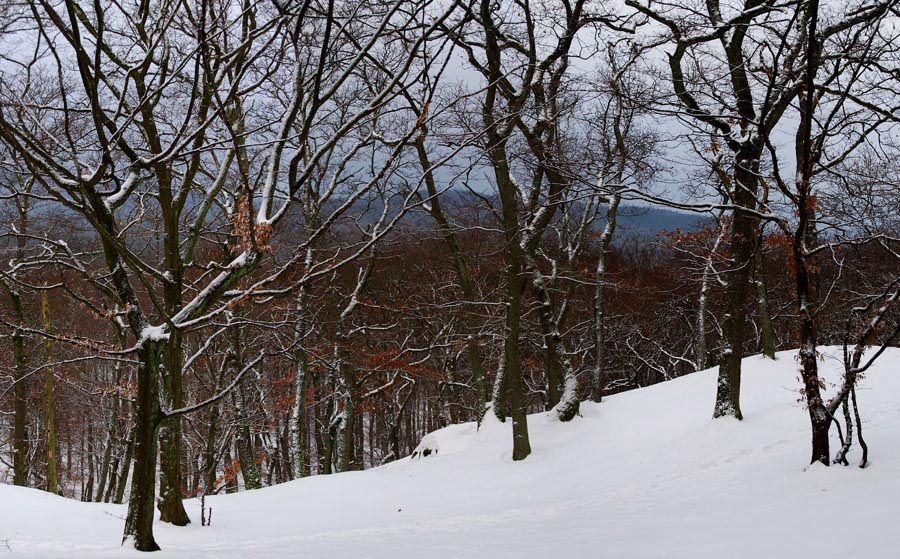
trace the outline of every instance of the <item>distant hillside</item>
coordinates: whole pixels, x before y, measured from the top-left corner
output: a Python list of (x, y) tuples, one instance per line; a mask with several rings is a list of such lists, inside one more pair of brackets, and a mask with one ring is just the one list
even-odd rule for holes
[[(621, 205), (618, 212), (616, 239), (653, 236), (662, 231), (689, 230), (697, 228), (709, 218), (702, 214), (685, 212), (657, 206)], [(494, 197), (485, 195), (479, 198), (467, 192), (453, 191), (441, 194), (441, 201), (447, 214), (455, 217), (461, 222), (471, 221), (477, 211), (486, 217), (487, 213), (485, 209), (486, 204), (500, 205)], [(359, 201), (355, 206), (355, 214), (364, 216), (361, 222), (371, 222), (380, 216), (384, 206), (380, 200)], [(407, 227), (432, 227), (434, 222), (424, 209), (418, 208), (405, 215), (401, 223)], [(603, 228), (605, 221), (605, 207), (595, 225), (597, 229)]]
[[(645, 206), (623, 206), (619, 208), (617, 220), (617, 237), (621, 238), (626, 237), (653, 236), (662, 231), (673, 231), (677, 229), (690, 230), (700, 227), (708, 218), (702, 214), (683, 212), (665, 208)], [(598, 227), (602, 227), (606, 218), (598, 220)]]

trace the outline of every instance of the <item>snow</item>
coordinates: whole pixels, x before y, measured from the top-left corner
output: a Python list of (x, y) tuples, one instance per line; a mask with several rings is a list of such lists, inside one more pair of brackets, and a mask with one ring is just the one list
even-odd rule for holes
[[(373, 470), (309, 478), (275, 487), (206, 499), (212, 510), (212, 527), (201, 527), (199, 500), (185, 502), (195, 524), (183, 529), (157, 523), (156, 537), (163, 550), (153, 557), (206, 558), (455, 558), (459, 557), (522, 558), (570, 557), (661, 558), (893, 557), (900, 545), (900, 350), (889, 350), (865, 376), (857, 391), (872, 463), (868, 468), (807, 466), (810, 453), (808, 415), (800, 403), (796, 352), (780, 353), (776, 361), (753, 356), (744, 361), (742, 405), (746, 420), (710, 419), (716, 385), (714, 369), (580, 406), (584, 416), (564, 424), (543, 413), (528, 417), (534, 453), (524, 462), (511, 462), (511, 429), (488, 414), (480, 431), (472, 424), (455, 425), (431, 434), (441, 452), (422, 461), (405, 459)], [(0, 485), (0, 554), (10, 548), (12, 557), (108, 558), (140, 556), (137, 551), (119, 546), (124, 506), (79, 503), (29, 489)], [(834, 394), (839, 352), (831, 349), (820, 367)], [(848, 459), (855, 464), (860, 452), (854, 448)]]
[(432, 433), (425, 436), (413, 452), (410, 458), (414, 460), (438, 455), (440, 448), (440, 444), (436, 435)]
[(169, 338), (169, 336), (166, 325), (146, 325), (141, 331), (139, 342), (140, 344), (144, 341), (161, 341)]

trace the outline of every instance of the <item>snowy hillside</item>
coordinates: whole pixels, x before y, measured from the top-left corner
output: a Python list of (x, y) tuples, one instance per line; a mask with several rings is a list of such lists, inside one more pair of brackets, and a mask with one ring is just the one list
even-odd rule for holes
[[(528, 418), (534, 454), (521, 464), (511, 462), (509, 426), (492, 421), (477, 433), (472, 424), (453, 426), (435, 433), (439, 454), (415, 461), (407, 459), (375, 470), (311, 478), (271, 488), (211, 499), (212, 527), (199, 527), (199, 502), (186, 503), (195, 524), (186, 528), (157, 525), (157, 540), (164, 550), (153, 557), (215, 558), (445, 558), (680, 557), (696, 559), (718, 557), (895, 557), (900, 543), (900, 349), (887, 353), (858, 387), (871, 463), (866, 470), (857, 469), (858, 449), (849, 456), (855, 467), (807, 467), (809, 452), (807, 415), (797, 398), (799, 385), (793, 353), (781, 353), (776, 363), (755, 356), (745, 361), (743, 404), (746, 421), (710, 420), (715, 384), (714, 369), (583, 406), (583, 417), (563, 425), (541, 414)], [(15, 557), (134, 557), (140, 553), (118, 546), (125, 512), (122, 506), (74, 502), (29, 489), (0, 485), (0, 553)], [(838, 364), (830, 357), (823, 368), (834, 373)]]

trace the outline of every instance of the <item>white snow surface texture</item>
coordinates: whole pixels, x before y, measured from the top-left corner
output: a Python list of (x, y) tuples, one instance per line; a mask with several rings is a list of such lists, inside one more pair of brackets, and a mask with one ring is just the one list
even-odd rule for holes
[[(199, 500), (185, 502), (194, 523), (182, 529), (157, 522), (156, 537), (163, 550), (150, 557), (207, 558), (543, 558), (896, 558), (900, 545), (900, 350), (889, 350), (859, 384), (858, 396), (871, 458), (868, 469), (856, 468), (860, 453), (857, 446), (850, 455), (851, 467), (807, 466), (810, 454), (808, 415), (800, 401), (796, 352), (781, 352), (776, 361), (751, 356), (744, 361), (742, 400), (745, 421), (711, 420), (717, 370), (709, 370), (582, 405), (582, 416), (565, 425), (543, 413), (528, 417), (533, 453), (525, 462), (512, 463), (510, 426), (490, 418), (479, 432), (471, 422), (434, 432), (441, 453), (417, 461), (406, 459), (369, 471), (308, 478), (270, 488), (211, 498), (212, 527), (200, 527)], [(110, 558), (148, 556), (120, 545), (125, 506), (81, 503), (34, 490), (0, 485), (0, 555), (14, 557)], [(833, 395), (840, 367), (838, 350), (825, 350), (821, 364)]]

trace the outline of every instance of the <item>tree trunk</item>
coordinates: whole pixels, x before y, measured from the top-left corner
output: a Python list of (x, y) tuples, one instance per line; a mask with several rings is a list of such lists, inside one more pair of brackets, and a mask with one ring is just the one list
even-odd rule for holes
[[(26, 325), (24, 306), (22, 295), (13, 283), (4, 281), (11, 299), (16, 325), (12, 335), (14, 364), (13, 379), (14, 416), (13, 423), (13, 484), (19, 486), (27, 486), (28, 474), (28, 381), (26, 369), (25, 339), (23, 329)], [(16, 249), (14, 263), (24, 262), (28, 236), (29, 222), (28, 218), (29, 196), (15, 197), (18, 220), (16, 227)]]
[(773, 326), (770, 314), (768, 308), (768, 298), (764, 255), (760, 249), (755, 253), (755, 283), (757, 295), (757, 300), (760, 334), (761, 348), (763, 355), (771, 359), (775, 359), (775, 339)]
[(508, 401), (512, 420), (513, 440), (513, 452), (512, 457), (514, 461), (523, 460), (531, 453), (528, 431), (525, 389), (521, 368), (521, 359), (519, 349), (519, 337), (522, 301), (525, 280), (523, 275), (521, 250), (517, 238), (513, 237), (509, 242), (511, 246), (507, 274), (507, 283), (506, 333), (504, 346), (505, 362), (505, 374), (508, 390)]
[[(114, 456), (114, 448), (117, 443), (117, 439), (119, 416), (119, 395), (117, 391), (112, 399), (104, 453), (97, 496), (97, 502), (109, 502), (115, 486), (118, 461)], [(114, 369), (114, 384), (117, 389), (121, 385), (122, 366), (120, 362), (116, 362)]]
[(27, 468), (28, 444), (27, 422), (28, 408), (28, 389), (25, 356), (24, 335), (21, 329), (25, 326), (24, 308), (21, 296), (18, 292), (10, 290), (11, 297), (18, 327), (13, 331), (14, 375), (14, 418), (13, 441), (14, 454), (13, 465), (13, 480), (15, 485), (26, 486), (28, 477)]
[(232, 494), (238, 492), (238, 487), (236, 471), (233, 470), (234, 460), (231, 450), (232, 441), (230, 439), (225, 441), (225, 450), (223, 456), (227, 470), (232, 470), (231, 476), (226, 474), (225, 479), (225, 488), (226, 494)]
[[(47, 478), (47, 491), (54, 494), (58, 494), (57, 458), (56, 449), (56, 430), (54, 405), (54, 394), (55, 374), (54, 369), (51, 365), (53, 361), (53, 350), (51, 337), (44, 337), (44, 359), (47, 366), (45, 373), (43, 391), (44, 429), (44, 438)], [(49, 333), (51, 328), (51, 320), (49, 300), (49, 294), (47, 290), (41, 290), (41, 299), (42, 315), (45, 332)]]
[[(757, 218), (738, 210), (733, 214), (731, 236), (731, 270), (725, 294), (726, 312), (723, 318), (723, 340), (721, 349), (716, 399), (713, 417), (732, 416), (740, 420), (742, 416), (740, 405), (740, 390), (746, 311), (747, 288), (753, 268), (753, 257), (757, 247)], [(754, 146), (744, 146), (736, 155), (735, 188), (732, 194), (733, 202), (741, 208), (755, 209), (758, 184), (758, 167), (761, 150)]]
[(121, 463), (121, 470), (118, 476), (117, 485), (113, 502), (120, 505), (123, 502), (133, 458), (134, 448), (134, 429), (129, 431), (125, 444), (125, 453)]
[[(204, 482), (204, 492), (209, 495), (214, 494), (216, 490), (217, 472), (217, 450), (216, 439), (218, 430), (219, 414), (219, 402), (210, 405), (209, 422), (206, 440), (204, 460), (203, 464)], [(218, 394), (218, 383), (214, 392)]]
[(342, 418), (340, 422), (338, 462), (338, 471), (345, 472), (355, 468), (355, 463), (353, 459), (355, 454), (355, 439), (354, 435), (356, 420), (356, 397), (355, 376), (348, 363), (342, 348), (339, 353), (339, 363), (341, 379), (346, 392), (343, 403)]
[(569, 360), (565, 346), (560, 333), (560, 327), (552, 311), (552, 300), (544, 278), (533, 259), (529, 258), (529, 267), (531, 268), (532, 284), (539, 303), (539, 316), (548, 374), (548, 410), (552, 410), (560, 421), (570, 421), (578, 414), (580, 407), (577, 378)]
[(812, 452), (811, 463), (819, 462), (829, 466), (829, 441), (830, 415), (822, 399), (821, 390), (824, 386), (817, 369), (817, 345), (813, 286), (815, 282), (813, 270), (808, 261), (808, 251), (814, 247), (815, 238), (810, 238), (810, 233), (815, 228), (811, 183), (814, 165), (819, 155), (814, 153), (811, 135), (816, 101), (815, 80), (817, 65), (818, 40), (816, 34), (819, 4), (817, 0), (812, 0), (809, 5), (808, 42), (806, 50), (807, 60), (805, 71), (805, 93), (802, 97), (800, 125), (797, 136), (797, 164), (798, 174), (796, 204), (798, 223), (793, 235), (792, 250), (795, 272), (795, 283), (799, 322), (801, 372), (811, 425)]
[(811, 463), (820, 462), (825, 465), (829, 465), (829, 437), (830, 419), (821, 396), (822, 382), (818, 375), (817, 363), (818, 359), (813, 304), (811, 300), (811, 287), (809, 267), (806, 258), (804, 246), (800, 238), (803, 233), (802, 227), (798, 232), (794, 245), (794, 258), (796, 266), (795, 277), (795, 285), (798, 305), (800, 345), (799, 354), (807, 408), (811, 424), (812, 446)]
[(561, 351), (559, 335), (555, 328), (550, 295), (543, 276), (533, 259), (529, 259), (529, 265), (531, 269), (532, 283), (533, 290), (538, 302), (539, 307), (538, 312), (545, 358), (547, 382), (547, 399), (544, 406), (548, 411), (556, 406), (560, 401), (562, 386), (564, 379), (563, 366), (561, 362)]
[(87, 418), (87, 444), (86, 449), (88, 478), (86, 488), (82, 496), (82, 500), (88, 502), (93, 501), (93, 497), (95, 480), (95, 468), (93, 456), (94, 443), (93, 430), (93, 420), (90, 413)]
[[(296, 349), (294, 353), (294, 360), (296, 368), (294, 383), (294, 402), (291, 412), (289, 429), (290, 433), (290, 462), (292, 469), (292, 479), (298, 479), (309, 474), (306, 466), (305, 441), (307, 373), (309, 357), (304, 346), (305, 326), (304, 316), (306, 312), (307, 289), (305, 284), (300, 287), (297, 299), (296, 312), (296, 319), (297, 323), (295, 337)], [(308, 248), (306, 259), (307, 269), (312, 264), (313, 254), (312, 248)]]
[(110, 468), (112, 464), (112, 448), (113, 442), (112, 427), (107, 431), (107, 435), (103, 444), (103, 455), (101, 459), (99, 481), (98, 479), (95, 502), (102, 502), (104, 496), (107, 492), (107, 482), (110, 481)]
[(98, 501), (99, 502), (110, 503), (113, 499), (115, 490), (118, 482), (118, 470), (120, 462), (118, 456), (113, 456), (110, 466), (108, 483), (102, 496), (97, 497), (102, 500)]
[(727, 228), (721, 214), (716, 218), (719, 225), (719, 232), (707, 258), (702, 275), (700, 293), (698, 301), (698, 310), (696, 348), (696, 370), (704, 370), (708, 367), (707, 333), (707, 312), (709, 301), (709, 293), (715, 272), (714, 261), (727, 232)]
[(617, 193), (610, 196), (606, 217), (606, 223), (599, 240), (598, 261), (595, 274), (594, 299), (594, 324), (595, 362), (592, 377), (592, 400), (600, 403), (605, 387), (605, 381), (604, 370), (606, 363), (605, 305), (604, 294), (611, 240), (615, 231), (618, 206), (621, 200), (621, 195)]
[(327, 475), (332, 473), (333, 447), (333, 426), (337, 395), (335, 394), (334, 375), (329, 373), (327, 381), (322, 379), (321, 391), (332, 395), (323, 404), (316, 406), (316, 431), (315, 436), (318, 458), (317, 474)]
[(502, 220), (505, 237), (507, 262), (504, 355), (504, 376), (503, 380), (506, 384), (509, 409), (512, 420), (513, 442), (513, 450), (512, 457), (514, 461), (523, 460), (531, 453), (527, 422), (527, 405), (524, 382), (521, 369), (521, 358), (519, 348), (520, 328), (523, 294), (526, 280), (524, 266), (525, 257), (519, 225), (519, 213), (518, 192), (510, 174), (504, 141), (489, 132), (488, 140), (492, 147), (489, 151), (502, 206)]
[(156, 488), (156, 473), (157, 439), (160, 416), (159, 393), (159, 385), (161, 350), (159, 342), (151, 340), (144, 340), (138, 351), (137, 392), (134, 404), (135, 408), (135, 424), (133, 429), (134, 445), (133, 451), (134, 461), (130, 496), (124, 530), (123, 541), (131, 540), (132, 545), (139, 551), (155, 551), (160, 549), (153, 536), (154, 505)]
[(240, 383), (234, 393), (235, 410), (237, 425), (235, 444), (245, 489), (252, 490), (261, 488), (262, 484), (258, 466), (256, 462), (251, 439), (251, 435), (244, 405), (244, 392), (243, 383)]
[(504, 422), (509, 415), (508, 404), (508, 387), (505, 362), (505, 353), (501, 353), (496, 375), (495, 375), (492, 392), (491, 406), (493, 414), (499, 421)]
[[(160, 424), (160, 491), (159, 500), (160, 520), (178, 526), (185, 526), (191, 523), (183, 504), (181, 463), (182, 449), (182, 420), (180, 415), (166, 419)], [(182, 370), (183, 362), (181, 333), (172, 330), (164, 347), (163, 358), (164, 358), (163, 401), (166, 409), (177, 409), (184, 406), (184, 400)], [(169, 312), (175, 312), (177, 306), (173, 304)]]
[(292, 467), (292, 479), (298, 479), (309, 475), (306, 463), (305, 440), (307, 375), (306, 374), (307, 362), (305, 351), (297, 350), (304, 355), (298, 355), (297, 370), (295, 382), (295, 399), (290, 418), (290, 463)]

